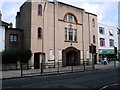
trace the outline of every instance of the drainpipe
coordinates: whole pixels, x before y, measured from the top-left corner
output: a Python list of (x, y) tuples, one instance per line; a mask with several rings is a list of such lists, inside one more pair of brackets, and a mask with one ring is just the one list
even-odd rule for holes
[(82, 42), (83, 54), (83, 63), (85, 63), (84, 56), (84, 31), (83, 33), (84, 29), (83, 31), (84, 23), (83, 22), (84, 16), (83, 14), (82, 21), (83, 24), (82, 29)]
[[(91, 39), (90, 34), (90, 22), (89, 18), (90, 20), (89, 15), (88, 13), (88, 20), (89, 32), (89, 47), (91, 45), (90, 42)], [(91, 57), (91, 53), (89, 53), (89, 60)]]

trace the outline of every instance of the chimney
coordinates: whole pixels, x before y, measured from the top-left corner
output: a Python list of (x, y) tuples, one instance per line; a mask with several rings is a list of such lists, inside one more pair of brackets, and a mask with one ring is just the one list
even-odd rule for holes
[(2, 14), (0, 10), (0, 21), (2, 21)]
[(11, 24), (10, 22), (10, 28), (14, 27), (13, 26), (12, 22)]

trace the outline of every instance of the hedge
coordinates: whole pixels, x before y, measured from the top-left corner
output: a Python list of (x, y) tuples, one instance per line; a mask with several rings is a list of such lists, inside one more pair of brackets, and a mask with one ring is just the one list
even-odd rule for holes
[(2, 52), (2, 62), (3, 64), (12, 63), (17, 63), (17, 61), (20, 61), (22, 63), (28, 63), (28, 60), (31, 58), (32, 54), (31, 50), (28, 50), (23, 49), (19, 50), (11, 50)]

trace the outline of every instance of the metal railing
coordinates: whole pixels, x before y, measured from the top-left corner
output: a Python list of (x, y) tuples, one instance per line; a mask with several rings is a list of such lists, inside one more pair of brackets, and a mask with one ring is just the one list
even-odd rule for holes
[(64, 66), (63, 68), (62, 63), (63, 62), (49, 63), (44, 63), (43, 66), (43, 71), (41, 74), (41, 63), (39, 64), (39, 68), (37, 69), (32, 69), (31, 70), (32, 66), (30, 66), (26, 63), (21, 63), (21, 76), (30, 75), (41, 75), (56, 74), (65, 73), (76, 72), (89, 70), (93, 70), (92, 65), (90, 62), (86, 61), (85, 61), (81, 64), (77, 65), (73, 64), (72, 66), (72, 64), (68, 66)]

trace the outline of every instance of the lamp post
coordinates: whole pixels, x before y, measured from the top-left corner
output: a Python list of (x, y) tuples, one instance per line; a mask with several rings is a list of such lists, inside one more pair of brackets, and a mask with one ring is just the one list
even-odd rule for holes
[[(119, 43), (120, 39), (120, 27), (117, 27), (118, 31), (118, 50), (120, 50), (120, 41)], [(118, 59), (120, 62), (120, 54), (118, 54)]]
[(41, 69), (41, 75), (43, 73), (43, 69), (44, 57), (44, 17), (45, 9), (47, 1), (48, 0), (46, 0), (44, 4), (43, 11), (43, 16), (42, 20), (43, 18), (42, 25), (42, 56)]

